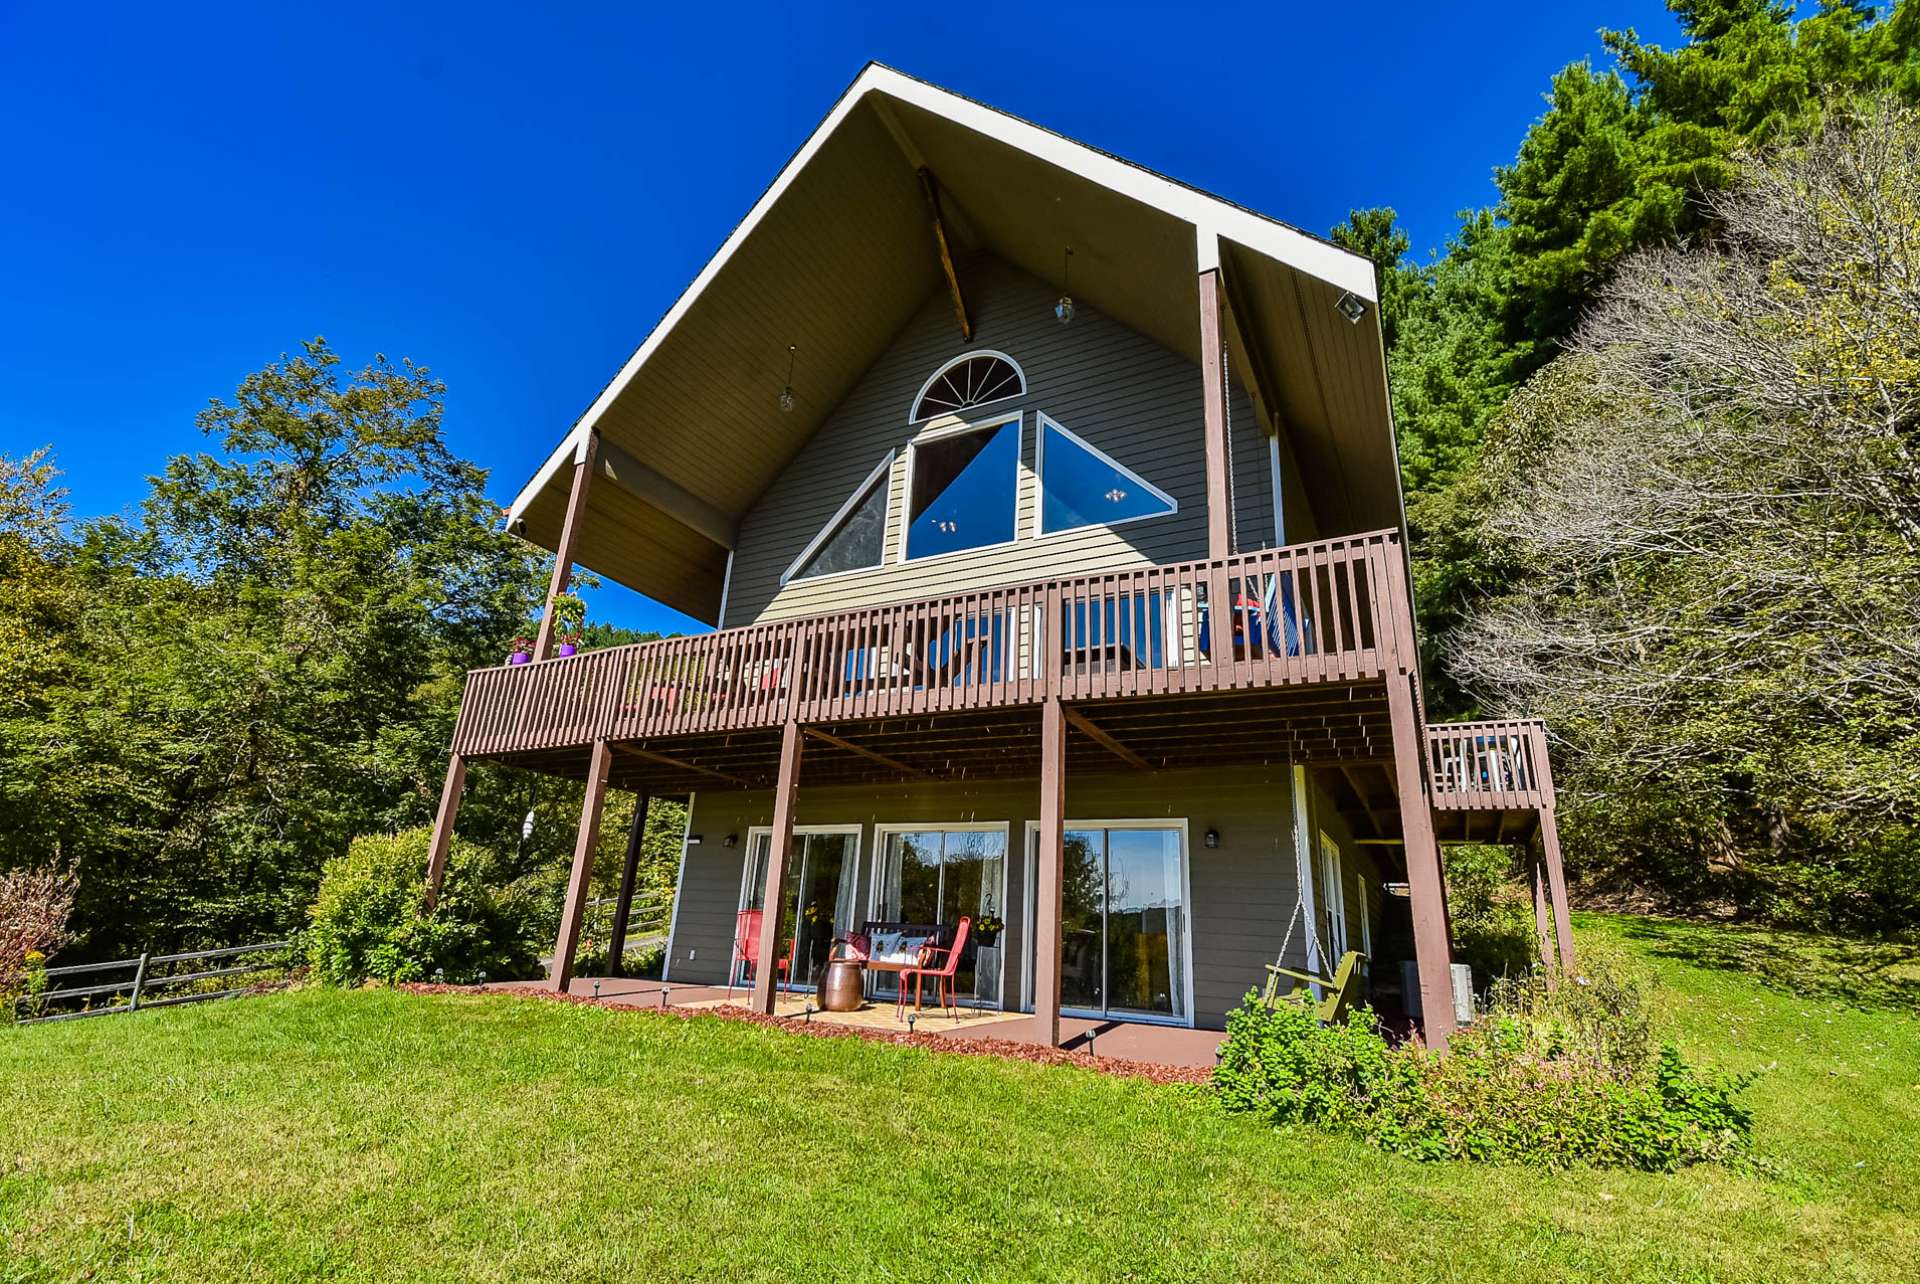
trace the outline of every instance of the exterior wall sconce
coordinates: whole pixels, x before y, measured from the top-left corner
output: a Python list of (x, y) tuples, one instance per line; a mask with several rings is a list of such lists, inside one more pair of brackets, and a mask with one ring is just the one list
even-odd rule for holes
[(1366, 302), (1351, 292), (1345, 292), (1336, 303), (1337, 310), (1352, 324), (1358, 324), (1366, 314), (1367, 308)]
[(729, 833), (722, 839), (722, 846), (725, 848), (732, 848), (738, 845), (738, 833)]
[(1220, 842), (1220, 836), (1217, 829), (1210, 827), (1203, 834), (1203, 845), (1208, 849), (1217, 849)]

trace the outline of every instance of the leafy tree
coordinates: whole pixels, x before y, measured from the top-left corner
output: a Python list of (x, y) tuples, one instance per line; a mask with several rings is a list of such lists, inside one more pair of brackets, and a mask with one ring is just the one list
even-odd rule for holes
[(1721, 236), (1695, 248), (1645, 251), (1625, 263), (1570, 352), (1527, 383), (1489, 439), (1483, 531), (1520, 575), (1509, 591), (1474, 605), (1458, 635), (1458, 674), (1499, 713), (1542, 712), (1572, 748), (1568, 812), (1588, 851), (1645, 880), (1772, 917), (1886, 930), (1910, 924), (1920, 909), (1911, 860), (1920, 825), (1920, 375), (1920, 112), (1886, 102), (1860, 118), (1838, 117), (1810, 141), (1750, 163), (1736, 189), (1708, 199)]

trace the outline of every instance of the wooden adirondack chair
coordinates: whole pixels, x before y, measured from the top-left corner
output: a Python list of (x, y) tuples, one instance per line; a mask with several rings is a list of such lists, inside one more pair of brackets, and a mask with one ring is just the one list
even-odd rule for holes
[(1322, 987), (1325, 992), (1317, 1007), (1316, 1017), (1323, 1024), (1331, 1025), (1345, 1020), (1347, 1014), (1360, 1000), (1360, 964), (1367, 960), (1367, 956), (1359, 951), (1350, 951), (1344, 954), (1331, 978), (1285, 968), (1272, 964), (1267, 965), (1268, 976), (1262, 1000), (1270, 1008), (1283, 996), (1279, 992), (1279, 982), (1282, 977)]

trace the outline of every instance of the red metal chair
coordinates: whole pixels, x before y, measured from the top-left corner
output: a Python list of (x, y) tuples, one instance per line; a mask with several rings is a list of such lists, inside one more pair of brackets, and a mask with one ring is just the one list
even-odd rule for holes
[[(761, 909), (750, 909), (738, 911), (733, 945), (734, 952), (727, 988), (731, 989), (752, 980), (757, 958), (758, 946), (764, 915)], [(797, 939), (790, 939), (785, 957), (776, 959), (777, 977), (782, 984), (790, 978)]]
[(904, 1000), (907, 978), (913, 977), (916, 1012), (921, 1006), (923, 977), (936, 978), (936, 999), (941, 1002), (943, 1011), (951, 1008), (957, 1019), (958, 1012), (955, 978), (961, 957), (966, 945), (971, 923), (971, 917), (962, 917), (958, 922), (953, 942), (949, 947), (926, 946), (921, 949), (919, 964), (900, 973), (897, 1000), (896, 1019), (904, 1009)]

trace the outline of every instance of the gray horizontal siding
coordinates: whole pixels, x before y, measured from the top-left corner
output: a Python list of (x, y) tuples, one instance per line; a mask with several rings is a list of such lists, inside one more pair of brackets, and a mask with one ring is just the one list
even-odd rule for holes
[[(1220, 771), (1082, 776), (1069, 781), (1068, 810), (1071, 820), (1182, 818), (1188, 820), (1195, 1011), (1198, 1025), (1218, 1027), (1279, 953), (1299, 897), (1293, 849), (1290, 771), (1285, 765)], [(1025, 825), (1037, 816), (1037, 784), (1017, 781), (801, 789), (796, 798), (796, 825), (861, 824), (858, 918), (868, 917), (875, 823), (1008, 822), (1010, 838), (1007, 887), (1006, 998), (1009, 1007), (1018, 1005), (1027, 953)], [(770, 825), (773, 799), (768, 791), (699, 794), (689, 828), (705, 840), (688, 852), (670, 961), (671, 980), (717, 983), (726, 974), (750, 827)], [(1287, 954), (1290, 966), (1305, 966), (1305, 928), (1296, 922)], [(1218, 849), (1206, 849), (1200, 838), (1210, 826), (1222, 835)], [(731, 850), (721, 844), (729, 832), (741, 840)], [(1348, 894), (1356, 908), (1361, 891), (1356, 885)]]
[[(970, 260), (963, 273), (975, 327), (975, 339), (963, 342), (944, 294), (931, 298), (744, 518), (735, 552), (725, 625), (730, 626), (1034, 580), (1195, 559), (1206, 554), (1205, 486), (1200, 372), (1191, 362), (1084, 306), (1069, 327), (1052, 318), (1055, 289), (988, 256)], [(1016, 495), (1016, 543), (902, 564), (908, 442), (928, 425), (907, 423), (912, 400), (928, 376), (955, 356), (978, 347), (1007, 352), (1028, 376), (1028, 395), (969, 412), (970, 421), (1017, 410), (1021, 415), (1021, 456)], [(1180, 511), (1167, 517), (1034, 538), (1037, 527), (1037, 414), (1042, 411), (1173, 497)], [(898, 452), (887, 481), (890, 497), (883, 567), (781, 586), (779, 578), (889, 450)], [(1265, 436), (1254, 419), (1250, 400), (1234, 389), (1234, 527), (1241, 547), (1266, 547), (1273, 543), (1270, 471)]]

